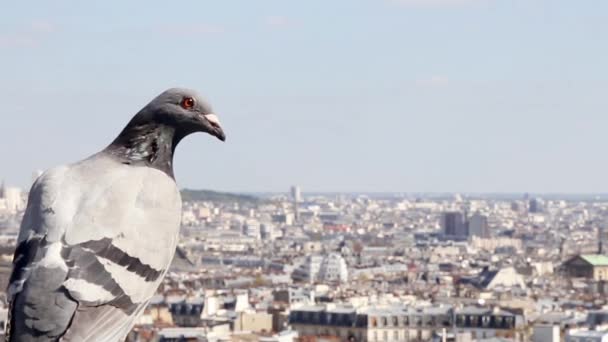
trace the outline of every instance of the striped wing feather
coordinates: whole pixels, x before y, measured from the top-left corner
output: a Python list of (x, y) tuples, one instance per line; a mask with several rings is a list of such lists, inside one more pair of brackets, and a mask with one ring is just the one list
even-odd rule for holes
[(40, 177), (31, 190), (19, 237), (9, 289), (10, 311), (11, 315), (9, 333), (11, 341), (51, 341), (60, 338), (65, 341), (116, 341), (124, 338), (158, 286), (174, 254), (180, 220), (181, 202), (175, 182), (165, 174), (154, 169), (124, 165), (105, 155), (97, 155), (76, 164), (51, 170)]

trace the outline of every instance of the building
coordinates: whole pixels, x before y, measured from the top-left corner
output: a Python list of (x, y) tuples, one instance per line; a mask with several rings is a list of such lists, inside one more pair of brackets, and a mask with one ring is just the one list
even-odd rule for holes
[(301, 308), (291, 311), (289, 321), (293, 329), (298, 331), (300, 336), (330, 336), (337, 337), (344, 341), (367, 341), (371, 342), (382, 341), (429, 341), (435, 336), (442, 336), (447, 332), (471, 336), (473, 340), (500, 336), (505, 337), (522, 337), (520, 330), (524, 326), (523, 317), (504, 310), (473, 307), (456, 310), (449, 306), (429, 306), (416, 308), (398, 305), (397, 306), (375, 307), (359, 310), (349, 307), (341, 307), (327, 308), (320, 306)]
[(344, 259), (339, 253), (331, 253), (325, 256), (317, 255), (308, 256), (304, 262), (292, 272), (292, 279), (298, 281), (302, 281), (311, 283), (315, 282), (326, 283), (343, 283), (348, 281), (348, 268)]
[(0, 197), (0, 207), (4, 207), (9, 213), (15, 213), (19, 211), (24, 209), (26, 204), (24, 198), (23, 198), (21, 189), (16, 187), (6, 187), (2, 184), (2, 191), (3, 196)]
[(584, 255), (578, 255), (564, 262), (563, 269), (566, 275), (572, 278), (583, 278), (592, 279), (598, 281), (608, 279), (608, 256), (595, 254), (588, 254)]
[(596, 331), (580, 330), (575, 331), (570, 331), (567, 333), (565, 341), (568, 342), (608, 342), (608, 331)]
[(523, 341), (524, 330), (525, 324), (523, 316), (499, 308), (473, 307), (465, 307), (454, 312), (455, 330), (458, 333), (470, 333), (473, 340), (477, 340), (498, 337), (503, 337), (512, 338), (517, 341)]
[(588, 312), (587, 316), (586, 323), (592, 330), (605, 330), (608, 326), (608, 310), (594, 310)]
[(302, 200), (300, 187), (296, 186), (292, 186), (291, 189), (291, 196), (293, 201), (295, 220), (299, 222), (299, 204)]
[(301, 192), (301, 190), (299, 186), (295, 186), (295, 185), (291, 187), (291, 194), (292, 200), (298, 203), (302, 201)]
[(312, 283), (316, 280), (323, 260), (323, 256), (319, 255), (309, 255), (306, 259), (299, 267), (294, 270), (291, 276), (293, 280)]
[(294, 223), (294, 219), (295, 219), (294, 215), (290, 213), (281, 213), (277, 214), (273, 214), (271, 217), (273, 223), (275, 223), (287, 225), (291, 225)]
[(159, 331), (157, 339), (160, 342), (189, 342), (208, 341), (209, 334), (209, 330), (207, 328), (191, 327), (170, 327), (168, 328), (164, 328)]
[(529, 213), (542, 213), (544, 210), (544, 204), (542, 200), (537, 198), (533, 198), (529, 200)]
[(182, 327), (195, 327), (200, 326), (201, 322), (201, 313), (203, 312), (204, 302), (204, 298), (192, 298), (184, 301), (171, 303), (169, 307), (169, 310), (172, 316), (172, 319), (175, 325)]
[(264, 312), (239, 312), (234, 322), (234, 331), (266, 332), (271, 332), (273, 327), (273, 318), (271, 314)]
[(605, 254), (606, 250), (608, 246), (608, 232), (605, 228), (605, 226), (606, 222), (602, 222), (598, 225), (597, 230), (597, 236), (598, 248), (597, 253), (600, 254)]
[(474, 214), (470, 219), (468, 223), (468, 236), (471, 237), (489, 238), (490, 236), (487, 216), (479, 214)]
[(274, 240), (282, 235), (282, 234), (281, 230), (277, 229), (273, 224), (267, 223), (265, 223), (261, 225), (261, 238), (265, 240)]
[(556, 324), (538, 324), (533, 327), (532, 342), (561, 342), (560, 331), (560, 326)]
[(348, 269), (346, 263), (344, 259), (340, 254), (336, 253), (329, 253), (323, 260), (320, 267), (319, 272), (318, 279), (323, 282), (330, 283), (344, 283), (348, 281)]
[(274, 301), (290, 305), (307, 304), (305, 305), (314, 303), (314, 292), (306, 289), (300, 288), (289, 288), (285, 289), (280, 289), (273, 291), (273, 295)]
[(366, 314), (360, 314), (353, 308), (341, 308), (327, 309), (322, 306), (314, 306), (310, 307), (305, 307), (290, 311), (289, 322), (293, 329), (297, 331), (299, 336), (303, 337), (308, 336), (333, 336), (345, 341), (366, 341), (368, 330), (368, 318)]
[(526, 286), (523, 276), (516, 271), (514, 267), (506, 267), (504, 268), (492, 270), (488, 268), (484, 268), (478, 275), (469, 278), (463, 277), (460, 281), (461, 284), (469, 284), (481, 290), (491, 290), (498, 287), (508, 288), (509, 287), (518, 287), (525, 290)]
[(444, 237), (452, 239), (458, 238), (459, 239), (465, 239), (468, 235), (468, 231), (463, 214), (459, 212), (447, 212), (442, 214), (441, 221), (442, 232)]
[(246, 236), (254, 238), (258, 240), (262, 238), (262, 233), (261, 226), (259, 222), (255, 220), (248, 220), (244, 223), (243, 228), (243, 232)]

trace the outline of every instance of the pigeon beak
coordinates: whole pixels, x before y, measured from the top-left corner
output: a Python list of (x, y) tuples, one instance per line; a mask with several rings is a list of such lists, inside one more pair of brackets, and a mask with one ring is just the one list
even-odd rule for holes
[(201, 115), (206, 124), (206, 125), (208, 129), (208, 133), (216, 137), (221, 141), (225, 141), (226, 137), (221, 127), (219, 119), (217, 115), (210, 113), (212, 114), (207, 114)]

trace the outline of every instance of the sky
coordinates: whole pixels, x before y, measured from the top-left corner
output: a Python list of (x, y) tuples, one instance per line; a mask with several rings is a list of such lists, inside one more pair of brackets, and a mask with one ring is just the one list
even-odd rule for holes
[(608, 0), (345, 0), (107, 1), (91, 2), (58, 0), (41, 2), (7, 2), (0, 13), (0, 178), (13, 185), (28, 186), (33, 171), (79, 160), (106, 147), (139, 109), (163, 90), (176, 86), (196, 89), (211, 102), (228, 135), (225, 144), (205, 134), (192, 135), (180, 144), (175, 159), (176, 182), (182, 187), (241, 192), (286, 190), (295, 183), (305, 191), (447, 192), (608, 192), (608, 43)]

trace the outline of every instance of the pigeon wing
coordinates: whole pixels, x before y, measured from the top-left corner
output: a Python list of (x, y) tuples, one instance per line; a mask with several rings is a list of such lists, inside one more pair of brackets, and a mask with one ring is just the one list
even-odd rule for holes
[(9, 289), (10, 311), (11, 315), (9, 333), (13, 341), (51, 341), (60, 337), (67, 341), (115, 341), (121, 339), (130, 331), (135, 319), (157, 288), (173, 256), (177, 239), (181, 208), (181, 201), (174, 180), (156, 169), (123, 165), (106, 156), (97, 156), (68, 167), (61, 167), (47, 172), (32, 186), (19, 237)]

